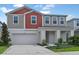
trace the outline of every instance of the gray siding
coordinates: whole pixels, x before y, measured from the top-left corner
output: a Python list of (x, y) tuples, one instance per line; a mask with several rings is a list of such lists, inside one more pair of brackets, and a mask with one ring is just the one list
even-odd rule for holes
[(13, 24), (13, 14), (9, 14), (8, 16), (7, 14), (7, 20), (8, 28), (11, 28), (22, 29), (24, 28), (24, 15), (22, 14), (17, 15), (19, 16), (19, 24)]
[[(58, 19), (57, 18), (58, 24), (56, 25), (52, 24), (52, 17), (55, 17), (51, 15), (50, 17), (49, 15), (50, 19), (50, 24), (48, 25), (49, 24), (45, 24), (45, 20), (44, 17), (46, 16), (43, 16), (43, 26), (66, 26), (67, 25), (66, 18), (65, 16), (54, 16), (58, 18)], [(59, 18), (60, 17), (64, 17), (65, 18), (64, 21), (65, 23), (63, 25), (59, 24), (60, 19)]]
[(74, 27), (75, 31), (77, 29), (79, 29), (79, 26), (77, 26), (77, 21), (79, 20), (74, 20)]
[(77, 20), (73, 19), (75, 20), (68, 21), (67, 24), (72, 27), (75, 29), (73, 30), (79, 29), (79, 26), (77, 26)]
[(69, 21), (67, 22), (68, 26), (70, 26), (74, 28), (74, 21)]

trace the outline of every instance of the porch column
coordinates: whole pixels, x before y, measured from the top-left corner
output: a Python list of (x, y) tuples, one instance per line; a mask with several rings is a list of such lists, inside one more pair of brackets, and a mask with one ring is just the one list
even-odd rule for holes
[(56, 42), (58, 42), (58, 40), (60, 37), (60, 30), (57, 30), (56, 33)]
[(70, 32), (70, 36), (74, 36), (74, 30), (71, 30)]
[(40, 43), (42, 43), (43, 40), (46, 40), (46, 31), (45, 30), (41, 30), (41, 35), (40, 33), (41, 41)]

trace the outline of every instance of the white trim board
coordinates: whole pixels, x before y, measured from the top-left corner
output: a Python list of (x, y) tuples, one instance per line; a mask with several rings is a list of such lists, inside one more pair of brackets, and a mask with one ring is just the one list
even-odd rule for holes
[(37, 29), (21, 29), (11, 28), (7, 29), (10, 30), (39, 30)]

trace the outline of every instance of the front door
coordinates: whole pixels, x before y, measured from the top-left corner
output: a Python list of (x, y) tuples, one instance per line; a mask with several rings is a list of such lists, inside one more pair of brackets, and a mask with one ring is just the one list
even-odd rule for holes
[(49, 31), (48, 34), (48, 42), (49, 44), (53, 44), (55, 41), (55, 32), (53, 31)]

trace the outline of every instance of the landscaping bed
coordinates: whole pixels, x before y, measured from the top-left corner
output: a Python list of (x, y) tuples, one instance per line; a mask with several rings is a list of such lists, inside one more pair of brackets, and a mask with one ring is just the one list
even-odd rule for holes
[(1, 54), (10, 46), (0, 46), (0, 54)]
[(56, 52), (64, 52), (75, 51), (79, 51), (79, 46), (73, 46), (71, 47), (66, 48), (62, 48), (50, 47), (46, 47), (49, 49)]
[(73, 37), (69, 37), (68, 40), (69, 41), (63, 42), (63, 39), (62, 38), (58, 39), (58, 43), (54, 44), (57, 46), (48, 46), (47, 48), (53, 51), (58, 52), (66, 52), (75, 51), (79, 51), (79, 36), (71, 36)]

